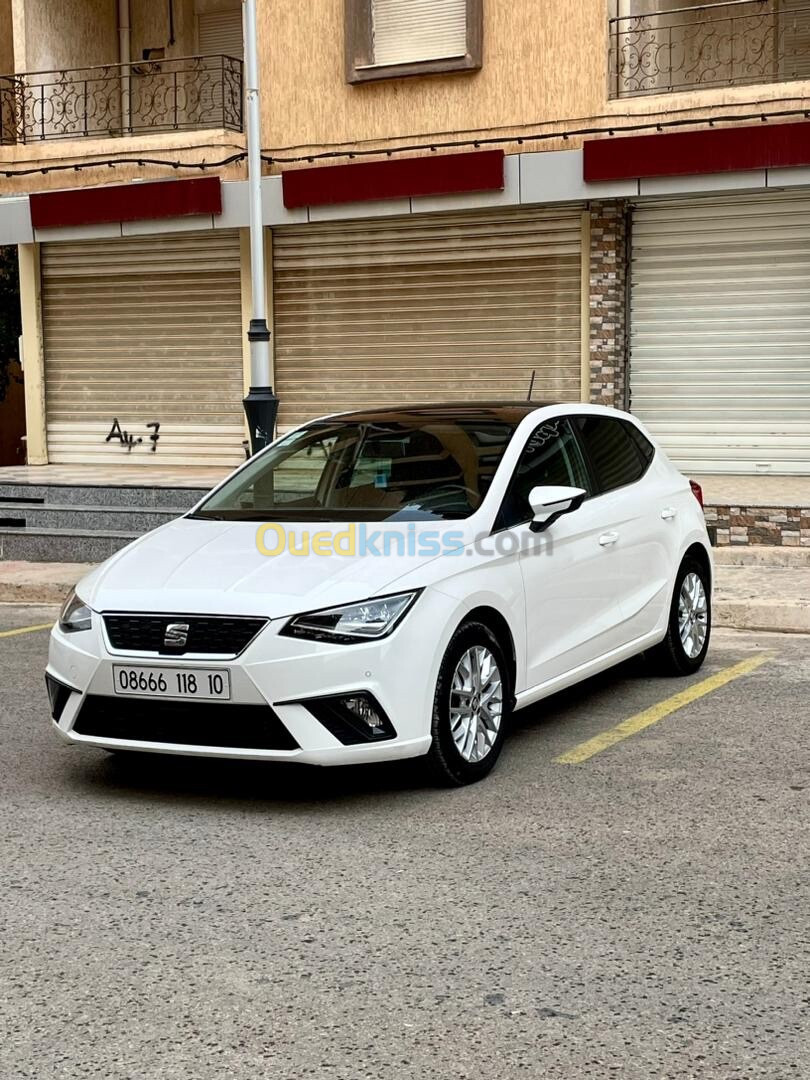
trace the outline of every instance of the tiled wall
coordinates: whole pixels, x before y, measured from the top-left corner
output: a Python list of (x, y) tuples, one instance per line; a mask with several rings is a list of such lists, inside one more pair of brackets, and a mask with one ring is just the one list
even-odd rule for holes
[(626, 371), (625, 326), (626, 284), (626, 209), (623, 201), (591, 202), (590, 210), (590, 399), (592, 403), (623, 408), (625, 403)]
[(772, 507), (720, 505), (706, 505), (706, 520), (716, 546), (741, 545), (758, 545), (810, 547), (810, 507)]

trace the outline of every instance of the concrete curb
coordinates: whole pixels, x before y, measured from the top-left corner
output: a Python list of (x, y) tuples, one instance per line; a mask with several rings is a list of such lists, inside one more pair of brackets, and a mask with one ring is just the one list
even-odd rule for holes
[(731, 545), (713, 548), (714, 563), (719, 567), (727, 566), (744, 567), (764, 567), (790, 569), (799, 569), (810, 566), (810, 547), (797, 547), (758, 545), (737, 546)]
[(810, 608), (786, 603), (750, 602), (726, 600), (718, 600), (713, 607), (713, 620), (715, 626), (742, 630), (764, 631), (791, 633), (810, 633)]

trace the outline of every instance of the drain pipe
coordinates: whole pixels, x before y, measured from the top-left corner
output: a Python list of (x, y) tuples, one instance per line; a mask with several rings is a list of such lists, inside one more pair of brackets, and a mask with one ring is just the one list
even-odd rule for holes
[(129, 65), (131, 61), (131, 36), (130, 7), (129, 0), (118, 0), (119, 61), (121, 65), (121, 109), (122, 129), (124, 133), (129, 133), (131, 126), (131, 71)]

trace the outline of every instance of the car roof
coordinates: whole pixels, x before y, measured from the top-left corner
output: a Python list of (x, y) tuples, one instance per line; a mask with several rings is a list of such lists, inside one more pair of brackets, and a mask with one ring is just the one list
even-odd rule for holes
[(562, 403), (549, 401), (463, 401), (406, 405), (355, 410), (324, 418), (324, 423), (338, 419), (345, 420), (395, 423), (406, 418), (447, 419), (475, 419), (498, 420), (518, 424), (524, 417), (537, 410)]

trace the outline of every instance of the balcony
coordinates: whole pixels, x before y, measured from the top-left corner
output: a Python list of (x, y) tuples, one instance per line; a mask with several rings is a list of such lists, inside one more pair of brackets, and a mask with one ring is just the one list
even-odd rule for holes
[[(614, 98), (810, 78), (810, 2), (803, 0), (732, 0), (724, 3), (683, 4), (666, 9), (639, 0), (634, 14), (621, 14), (609, 20), (610, 50), (610, 94)], [(655, 10), (638, 11), (655, 6)]]
[(242, 61), (225, 54), (87, 67), (82, 69), (45, 71), (0, 77), (0, 144), (83, 138), (101, 138), (218, 128), (241, 132), (243, 128), (243, 92)]

